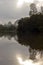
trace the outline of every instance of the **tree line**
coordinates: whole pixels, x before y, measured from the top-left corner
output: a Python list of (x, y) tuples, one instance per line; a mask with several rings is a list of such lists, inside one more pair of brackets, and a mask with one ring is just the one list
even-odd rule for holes
[[(0, 24), (0, 34), (4, 33), (2, 34), (5, 35), (5, 34), (8, 35), (6, 34), (13, 36), (13, 38), (16, 33), (18, 37), (18, 41), (20, 44), (28, 46), (29, 44), (34, 50), (34, 48), (37, 49), (43, 49), (43, 6), (42, 8), (41, 6), (42, 10), (39, 12), (38, 12), (35, 4), (33, 2), (30, 6), (30, 13), (29, 11), (30, 15), (29, 17), (22, 18), (18, 20), (17, 19), (15, 26), (13, 23), (12, 25), (10, 21), (8, 24), (9, 25), (4, 25)], [(17, 25), (16, 26), (16, 24), (17, 24)]]
[(15, 26), (10, 22), (7, 23), (9, 24), (3, 24), (5, 25), (0, 24), (0, 32), (4, 32), (2, 33), (7, 32), (14, 32), (15, 30)]
[(19, 24), (17, 29), (18, 41), (21, 45), (25, 45), (28, 46), (28, 45), (33, 49), (37, 49), (42, 50), (43, 48), (43, 12), (42, 13), (43, 10), (42, 8), (42, 11), (38, 12), (37, 9), (36, 9), (34, 4), (31, 4), (31, 9), (30, 13), (31, 13), (30, 17), (21, 18), (18, 23)]

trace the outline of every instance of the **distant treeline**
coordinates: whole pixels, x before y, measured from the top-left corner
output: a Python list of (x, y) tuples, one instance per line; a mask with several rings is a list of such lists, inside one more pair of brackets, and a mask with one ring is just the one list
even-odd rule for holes
[(10, 31), (8, 32), (15, 31), (15, 26), (13, 25), (4, 25), (0, 24), (0, 32), (6, 32)]

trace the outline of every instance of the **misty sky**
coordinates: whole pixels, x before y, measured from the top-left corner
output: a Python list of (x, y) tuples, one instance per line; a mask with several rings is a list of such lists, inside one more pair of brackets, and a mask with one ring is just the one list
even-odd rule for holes
[[(38, 1), (40, 1), (41, 4), (40, 5), (43, 3), (43, 0), (40, 0), (36, 1), (38, 0), (31, 0), (31, 1), (29, 0), (30, 1), (27, 0), (27, 2), (24, 2), (22, 6), (20, 4), (20, 7), (17, 7), (17, 3), (21, 0), (0, 0), (0, 23), (5, 23), (9, 21), (15, 22), (13, 21), (16, 19), (20, 19), (18, 18), (24, 17), (29, 15), (29, 6), (31, 2), (32, 4), (32, 1), (35, 3), (38, 4), (40, 3)], [(24, 0), (22, 0), (22, 1), (23, 1)]]

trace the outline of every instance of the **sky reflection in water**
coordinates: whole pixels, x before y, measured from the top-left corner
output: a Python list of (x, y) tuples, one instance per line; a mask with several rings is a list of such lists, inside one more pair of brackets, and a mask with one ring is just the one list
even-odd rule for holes
[(22, 45), (18, 44), (18, 42), (16, 42), (13, 38), (10, 40), (9, 40), (6, 38), (2, 37), (1, 39), (0, 37), (0, 65), (18, 65), (20, 63), (17, 62), (16, 55), (18, 55), (18, 54), (23, 56), (21, 57), (28, 57), (29, 52), (28, 54), (28, 48), (24, 46), (20, 46)]
[[(0, 65), (43, 65), (43, 54), (41, 55), (41, 53), (40, 52), (37, 52), (36, 56), (35, 57), (37, 58), (35, 60), (33, 60), (28, 57), (30, 56), (30, 53), (29, 53), (28, 47), (22, 46), (22, 45), (18, 44), (18, 42), (16, 40), (14, 40), (14, 38), (11, 39), (11, 40), (8, 40), (7, 38), (4, 38), (4, 37), (0, 38)], [(42, 56), (42, 57), (41, 57)]]
[(43, 65), (43, 57), (41, 58), (40, 59), (40, 54), (39, 57), (35, 58), (38, 60), (34, 61), (30, 59), (25, 59), (23, 62), (23, 58), (19, 57), (17, 57), (17, 59), (20, 65)]

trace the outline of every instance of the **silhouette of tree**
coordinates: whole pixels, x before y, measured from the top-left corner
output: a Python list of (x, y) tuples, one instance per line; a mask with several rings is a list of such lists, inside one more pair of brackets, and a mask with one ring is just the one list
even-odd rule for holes
[(37, 9), (35, 4), (33, 2), (30, 6), (30, 10), (29, 14), (30, 16), (34, 14), (37, 14)]
[(39, 49), (39, 50), (43, 49), (43, 16), (40, 12), (40, 14), (36, 14), (31, 16), (27, 18), (23, 18), (19, 20), (18, 25), (17, 33), (18, 37), (18, 41), (20, 44), (28, 46), (28, 45), (33, 49)]

